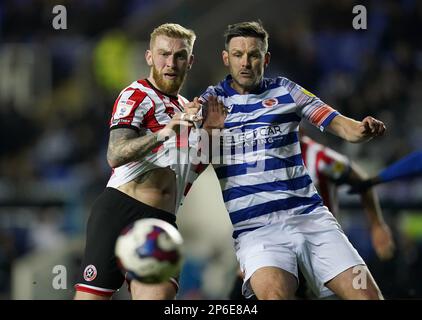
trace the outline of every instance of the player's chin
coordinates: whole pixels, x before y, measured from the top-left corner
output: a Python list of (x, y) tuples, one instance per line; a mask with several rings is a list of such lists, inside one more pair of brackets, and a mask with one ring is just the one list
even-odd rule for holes
[(251, 91), (252, 90), (257, 86), (257, 82), (256, 79), (250, 78), (241, 78), (239, 82), (242, 87), (246, 89)]

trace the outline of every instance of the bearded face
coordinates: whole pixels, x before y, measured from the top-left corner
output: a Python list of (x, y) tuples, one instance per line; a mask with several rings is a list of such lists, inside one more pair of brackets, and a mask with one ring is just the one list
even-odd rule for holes
[(172, 69), (167, 69), (163, 72), (157, 69), (155, 65), (153, 65), (152, 70), (152, 76), (156, 85), (162, 92), (174, 95), (178, 93), (184, 82), (188, 71), (184, 70), (179, 71)]
[(193, 56), (191, 53), (191, 48), (186, 39), (172, 38), (163, 35), (159, 35), (153, 41), (150, 50), (147, 50), (146, 57), (147, 62), (151, 69), (149, 80), (161, 91), (170, 95), (177, 95), (179, 92), (182, 86), (193, 61)]

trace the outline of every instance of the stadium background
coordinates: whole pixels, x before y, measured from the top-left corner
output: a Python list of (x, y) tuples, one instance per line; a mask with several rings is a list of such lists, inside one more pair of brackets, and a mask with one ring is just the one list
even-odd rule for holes
[[(107, 125), (113, 102), (120, 90), (133, 80), (147, 75), (144, 53), (151, 30), (163, 22), (176, 22), (195, 30), (198, 36), (195, 47), (195, 62), (182, 93), (189, 98), (199, 95), (207, 86), (220, 80), (227, 74), (221, 63), (222, 34), (229, 23), (260, 18), (269, 32), (272, 61), (266, 75), (271, 76), (282, 74), (300, 84), (346, 115), (359, 119), (369, 114), (384, 121), (388, 128), (387, 136), (362, 145), (347, 144), (332, 136), (323, 136), (314, 130), (310, 132), (314, 138), (349, 156), (371, 173), (409, 153), (422, 148), (422, 43), (420, 39), (422, 28), (422, 2), (417, 0), (355, 1), (344, 0), (292, 1), (262, 0), (223, 1), (165, 0), (92, 0), (76, 1), (2, 0), (0, 4), (0, 299), (67, 299), (73, 296), (73, 284), (83, 248), (84, 227), (92, 201), (102, 191), (110, 173), (105, 158), (108, 130)], [(356, 198), (341, 190), (341, 222), (349, 237), (368, 264), (387, 298), (422, 298), (422, 180), (411, 180), (377, 187), (387, 221), (393, 230), (397, 248), (394, 260), (383, 263), (377, 259), (372, 248), (364, 215)], [(179, 223), (186, 242), (186, 260), (179, 299), (226, 299), (236, 270), (232, 246), (231, 231), (213, 171), (209, 168), (194, 187), (179, 215)], [(354, 30), (352, 7), (357, 4), (365, 5), (368, 12), (368, 30)], [(59, 3), (67, 8), (67, 30), (54, 30), (52, 8)], [(65, 289), (54, 289), (52, 285), (58, 264), (67, 268)], [(120, 298), (125, 298), (125, 290), (121, 290)]]

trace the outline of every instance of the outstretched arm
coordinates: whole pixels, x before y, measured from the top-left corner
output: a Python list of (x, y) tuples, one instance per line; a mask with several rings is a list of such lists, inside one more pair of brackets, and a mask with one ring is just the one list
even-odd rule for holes
[(392, 181), (397, 180), (410, 178), (422, 175), (422, 151), (417, 151), (419, 152), (414, 152), (392, 164), (381, 171), (378, 175), (378, 183), (383, 183)]
[(355, 120), (344, 116), (339, 114), (335, 117), (327, 127), (328, 131), (350, 142), (355, 143), (363, 142), (368, 141), (374, 137), (383, 135), (386, 129), (384, 123), (374, 118), (369, 116), (364, 118), (361, 122)]
[[(384, 221), (379, 201), (377, 195), (373, 189), (370, 188), (360, 193), (361, 197), (361, 201), (367, 216), (370, 226), (372, 243), (377, 255), (380, 259), (385, 260), (392, 258), (395, 247), (390, 228), (388, 226)], [(350, 180), (356, 182), (364, 181), (367, 177), (363, 170), (353, 163), (351, 166)]]
[(352, 187), (349, 191), (349, 193), (356, 193), (361, 192), (376, 185), (398, 180), (415, 178), (422, 175), (422, 151), (416, 151), (384, 168), (379, 174), (371, 178), (352, 184)]

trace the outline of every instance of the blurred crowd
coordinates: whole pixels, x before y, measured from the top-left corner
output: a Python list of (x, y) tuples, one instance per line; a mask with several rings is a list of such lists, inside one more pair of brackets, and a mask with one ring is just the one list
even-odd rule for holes
[[(88, 211), (74, 208), (88, 208), (95, 196), (103, 189), (110, 173), (105, 157), (108, 135), (108, 123), (113, 103), (120, 90), (135, 79), (146, 75), (142, 63), (146, 40), (138, 37), (140, 33), (127, 28), (127, 22), (137, 18), (141, 29), (143, 19), (153, 16), (165, 6), (188, 5), (193, 1), (170, 0), (112, 0), (60, 1), (67, 9), (67, 30), (54, 30), (51, 23), (55, 1), (23, 0), (2, 0), (0, 5), (0, 291), (6, 298), (10, 289), (9, 274), (12, 260), (32, 250), (48, 249), (49, 245), (62, 243), (64, 234), (81, 234)], [(413, 0), (359, 1), (367, 8), (368, 16), (367, 30), (354, 30), (352, 26), (354, 1), (317, 0), (305, 2), (302, 11), (292, 23), (284, 24), (276, 19), (263, 22), (270, 34), (271, 65), (266, 76), (283, 75), (300, 84), (346, 115), (358, 119), (370, 114), (384, 121), (389, 129), (386, 137), (361, 146), (344, 144), (338, 139), (320, 135), (316, 131), (309, 130), (317, 139), (350, 156), (373, 172), (409, 153), (422, 148), (422, 113), (419, 109), (422, 101), (422, 1)], [(411, 238), (397, 233), (401, 249), (393, 261), (380, 268), (365, 239), (364, 227), (351, 218), (347, 227), (356, 246), (367, 253), (378, 277), (385, 273), (385, 281), (378, 280), (388, 292), (387, 297), (422, 297), (421, 252), (420, 232), (415, 232)], [(224, 72), (219, 56), (213, 61), (199, 61), (193, 68), (209, 70), (199, 79), (186, 83), (184, 94), (189, 98), (200, 94), (208, 85), (219, 81)], [(380, 194), (402, 200), (422, 200), (422, 186), (420, 181), (408, 184), (379, 187)], [(189, 27), (189, 17), (178, 14), (179, 22)], [(207, 47), (206, 41), (199, 33), (196, 46)], [(44, 204), (52, 199), (59, 201), (53, 208)], [(395, 210), (391, 210), (393, 224), (399, 221)], [(399, 272), (399, 267), (408, 266), (408, 273)], [(15, 217), (20, 215), (30, 217), (23, 222)], [(215, 31), (222, 35), (224, 26)], [(18, 203), (26, 203), (28, 208), (22, 208)], [(221, 36), (219, 47), (224, 47)]]

